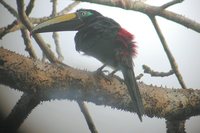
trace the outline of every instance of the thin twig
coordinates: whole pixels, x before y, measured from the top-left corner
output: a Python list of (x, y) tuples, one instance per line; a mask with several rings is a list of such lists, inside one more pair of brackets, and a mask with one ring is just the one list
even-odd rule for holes
[[(51, 62), (55, 63), (59, 63), (59, 62), (52, 51), (50, 49), (46, 44), (42, 38), (39, 34), (34, 34), (32, 35), (33, 37), (36, 41), (42, 50), (45, 54), (46, 56), (49, 60)], [(24, 0), (17, 0), (17, 6), (18, 12), (20, 19), (25, 26), (26, 26), (29, 31), (31, 31), (33, 27), (32, 23), (29, 20), (27, 16), (24, 11)]]
[(57, 12), (57, 0), (52, 0), (52, 4), (53, 2), (52, 7), (52, 15), (54, 18)]
[(22, 26), (18, 23), (20, 22), (16, 20), (12, 22), (12, 23), (5, 27), (1, 28), (0, 33), (0, 39), (2, 39), (5, 35), (9, 33), (17, 30), (21, 28), (18, 27)]
[[(172, 12), (173, 11), (163, 10), (163, 9), (159, 7), (153, 6), (140, 2), (136, 2), (130, 1), (130, 7), (128, 8), (127, 9), (140, 12), (146, 14), (153, 14), (154, 16), (158, 15), (159, 16), (167, 19), (177, 23), (193, 30), (197, 32), (200, 32), (200, 23), (196, 22), (195, 21), (188, 18), (182, 15)], [(100, 4), (104, 5), (115, 6), (123, 8), (119, 5), (117, 5), (113, 3), (109, 3), (109, 2), (114, 0), (107, 0), (108, 2), (104, 1), (94, 0), (89, 0), (84, 2), (91, 2)], [(48, 17), (36, 18), (30, 18), (30, 19), (33, 24), (37, 24), (42, 22), (53, 17), (49, 16)], [(23, 26), (19, 23), (21, 25), (16, 25), (16, 26), (11, 29), (13, 30), (8, 30), (7, 33), (10, 32), (12, 32), (18, 30)], [(62, 11), (57, 13), (56, 16), (59, 15), (65, 14), (68, 11), (64, 9)], [(0, 35), (6, 28), (7, 27), (2, 27), (1, 29), (0, 27)], [(85, 0), (81, 0), (73, 3), (70, 5), (77, 5), (80, 1), (84, 1)], [(0, 37), (1, 39), (1, 34)]]
[[(62, 62), (64, 60), (64, 56), (63, 56), (60, 48), (59, 35), (57, 32), (53, 32), (52, 36), (56, 47), (56, 51), (58, 56), (58, 60)], [(57, 12), (57, 0), (53, 0), (52, 9), (52, 17), (55, 17)]]
[[(44, 63), (45, 62), (47, 58), (44, 52), (42, 52), (42, 62)], [(46, 44), (50, 49), (51, 47), (51, 45), (47, 43)]]
[[(71, 4), (68, 5), (68, 6), (58, 13), (57, 12), (56, 6), (57, 2), (57, 0), (53, 0), (53, 5), (52, 16), (54, 17), (60, 15), (62, 15), (69, 12), (70, 11), (81, 2), (76, 2), (76, 1), (71, 3)], [(60, 45), (58, 37), (59, 36), (57, 32), (53, 32), (53, 36), (56, 47), (56, 51), (58, 55), (58, 59), (59, 61), (63, 61), (64, 57), (62, 54), (60, 47)]]
[(142, 73), (136, 76), (136, 80), (140, 80), (144, 75)]
[(96, 128), (92, 119), (92, 117), (91, 117), (86, 105), (83, 101), (78, 101), (78, 104), (82, 113), (83, 113), (84, 117), (86, 120), (88, 126), (91, 132), (92, 133), (98, 133), (98, 132)]
[(159, 72), (152, 70), (149, 66), (145, 65), (141, 66), (143, 67), (144, 73), (148, 73), (149, 74), (153, 77), (153, 76), (158, 77), (164, 77), (169, 76), (175, 73), (173, 72), (175, 71), (171, 70), (168, 72)]
[(68, 13), (70, 11), (76, 6), (80, 3), (80, 1), (76, 1), (70, 4), (65, 8), (55, 15), (57, 16), (58, 15), (62, 15)]
[(178, 66), (175, 60), (175, 59), (172, 54), (169, 48), (168, 47), (167, 43), (164, 37), (158, 24), (156, 18), (155, 20), (155, 16), (149, 16), (152, 22), (159, 37), (165, 52), (169, 60), (171, 66), (181, 86), (181, 87), (186, 89), (187, 88), (183, 80), (181, 73), (179, 71)]
[[(24, 27), (18, 20), (14, 20), (16, 21), (13, 21), (10, 25), (3, 27), (0, 28), (0, 39), (1, 39), (7, 34), (11, 32), (13, 32), (23, 28)], [(72, 8), (76, 6), (81, 2), (74, 2), (68, 6), (61, 11), (55, 14), (57, 15), (54, 16), (62, 15), (68, 12), (72, 9), (74, 9)], [(47, 16), (49, 17), (35, 18), (30, 18), (32, 23), (35, 24), (37, 24), (49, 19), (53, 17), (51, 16)], [(32, 0), (32, 2), (31, 0), (32, 4), (29, 4), (27, 9), (29, 9), (30, 10), (34, 4), (32, 3), (36, 0)], [(27, 13), (30, 11), (26, 10), (26, 14)], [(1, 3), (1, 0), (0, 1)], [(18, 14), (17, 15), (18, 17)]]
[[(1, 27), (0, 38), (1, 39), (3, 39), (1, 38), (7, 34), (7, 33), (11, 32), (13, 28), (17, 25), (18, 25), (18, 21), (16, 20), (12, 22), (12, 23), (5, 27), (3, 27), (3, 30)], [(12, 15), (18, 19), (19, 16), (18, 15), (17, 11), (3, 0), (0, 0), (0, 2)]]
[[(37, 59), (37, 57), (31, 43), (30, 36), (30, 32), (26, 29), (21, 29), (22, 36), (24, 41), (24, 43), (26, 47), (26, 49), (25, 50), (29, 53), (30, 57), (35, 58), (33, 59)], [(34, 6), (34, 4), (35, 0), (30, 0), (30, 1), (27, 7), (26, 8), (26, 13), (28, 17), (31, 12)]]
[(8, 4), (3, 0), (0, 0), (0, 3), (11, 13), (14, 17), (18, 18), (18, 14), (16, 10)]
[(26, 29), (21, 29), (22, 36), (24, 41), (25, 46), (26, 46), (25, 50), (29, 53), (30, 57), (35, 58), (33, 59), (37, 59), (37, 58), (36, 54), (33, 48), (31, 43), (29, 31)]
[(59, 38), (59, 34), (57, 32), (53, 32), (52, 37), (53, 37), (56, 48), (56, 51), (58, 56), (58, 60), (62, 62), (64, 60), (64, 56), (63, 56), (61, 51), (59, 39), (57, 38)]
[(161, 6), (162, 9), (165, 9), (169, 7), (178, 3), (180, 3), (184, 1), (185, 0), (173, 0)]
[(31, 12), (34, 6), (35, 2), (35, 0), (30, 0), (30, 1), (26, 9), (26, 11), (25, 11), (27, 16), (29, 16), (29, 15)]

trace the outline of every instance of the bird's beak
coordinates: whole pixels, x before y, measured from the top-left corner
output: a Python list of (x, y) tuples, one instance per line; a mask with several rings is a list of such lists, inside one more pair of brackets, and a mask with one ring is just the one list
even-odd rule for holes
[(84, 25), (83, 21), (80, 19), (77, 13), (69, 13), (71, 14), (61, 15), (63, 16), (58, 16), (54, 18), (48, 20), (44, 22), (39, 24), (33, 28), (32, 33), (50, 32), (61, 31), (75, 31), (79, 29), (80, 27)]

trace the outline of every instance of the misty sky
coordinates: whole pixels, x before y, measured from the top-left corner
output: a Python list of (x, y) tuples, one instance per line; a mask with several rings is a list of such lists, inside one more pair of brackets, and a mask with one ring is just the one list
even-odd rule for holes
[[(170, 70), (170, 65), (154, 28), (150, 20), (146, 15), (133, 11), (129, 11), (118, 8), (97, 5), (97, 4), (82, 3), (74, 9), (87, 8), (96, 10), (100, 12), (104, 15), (112, 18), (122, 25), (126, 29), (135, 35), (138, 47), (138, 56), (134, 59), (136, 75), (142, 73), (142, 65), (145, 64), (158, 71), (162, 71), (166, 72)], [(35, 108), (20, 128), (21, 131), (32, 133), (52, 133), (56, 132), (61, 133), (67, 132), (70, 133), (89, 133), (89, 130), (76, 102), (65, 100), (60, 101), (56, 100), (49, 102), (44, 102)], [(175, 23), (159, 17), (157, 17), (159, 23), (170, 49), (178, 64), (179, 69), (188, 88), (192, 88), (196, 89), (200, 88), (200, 73), (199, 75), (200, 62), (198, 58), (200, 57), (200, 34), (187, 28)], [(88, 107), (99, 133), (132, 133), (136, 132), (145, 133), (166, 133), (165, 120), (161, 119), (145, 117), (142, 123), (139, 120), (135, 114), (127, 112), (112, 109), (109, 107), (101, 106), (97, 106), (91, 103), (87, 103)], [(69, 65), (81, 69), (86, 69), (92, 72), (102, 65), (99, 61), (91, 57), (85, 56), (75, 51), (75, 47), (73, 38), (76, 32), (59, 32), (61, 47), (62, 52), (64, 56), (64, 62)], [(184, 2), (169, 8), (170, 10), (183, 15), (200, 23), (199, 9), (200, 1), (198, 0), (185, 0)], [(22, 93), (1, 85), (0, 86), (0, 109), (7, 115), (20, 97)], [(21, 37), (21, 33), (18, 31), (7, 35), (0, 41), (0, 45), (11, 50), (24, 55), (29, 55), (24, 51), (25, 47)], [(178, 81), (174, 75), (163, 78), (153, 78), (146, 74), (141, 80), (147, 84), (163, 85), (169, 87), (180, 88)], [(40, 17), (49, 16), (51, 13), (51, 2), (48, 0), (36, 0), (35, 7), (30, 16), (33, 17)], [(189, 133), (199, 133), (200, 129), (199, 125), (200, 121), (200, 117), (191, 117), (186, 124), (186, 130)], [(0, 7), (0, 27), (9, 25), (14, 19), (1, 4)], [(50, 44), (53, 51), (55, 51), (55, 47), (53, 44), (52, 33), (43, 33), (42, 35), (46, 41)], [(72, 1), (58, 0), (58, 10), (60, 11)], [(148, 0), (145, 2), (157, 5), (161, 5), (167, 0)], [(34, 49), (35, 48), (38, 54), (41, 58), (42, 53), (32, 37)], [(7, 2), (16, 8), (16, 0), (8, 0)], [(116, 73), (120, 75), (120, 72)]]

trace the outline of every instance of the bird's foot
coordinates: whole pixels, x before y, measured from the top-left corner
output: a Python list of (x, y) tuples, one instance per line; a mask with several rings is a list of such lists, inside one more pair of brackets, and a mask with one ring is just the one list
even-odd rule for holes
[(124, 84), (125, 83), (124, 79), (120, 78), (120, 77), (115, 75), (114, 78), (115, 78), (122, 84)]
[(123, 78), (122, 80), (119, 76), (113, 75), (119, 70), (117, 69), (113, 71), (107, 76), (111, 79), (111, 78), (115, 78), (121, 82), (119, 83), (124, 83), (124, 82)]
[(119, 77), (115, 75), (114, 74), (119, 70), (117, 69), (113, 71), (107, 75), (104, 73), (108, 73), (110, 71), (106, 70), (103, 70), (103, 69), (106, 65), (101, 66), (103, 67), (98, 68), (95, 72), (96, 75), (101, 76), (107, 81), (111, 83), (109, 84), (111, 84), (113, 78), (115, 78), (121, 82), (122, 83), (124, 83), (124, 80)]
[(104, 72), (107, 72), (107, 70), (103, 70), (103, 68), (107, 65), (104, 65), (102, 66), (95, 71), (95, 74), (98, 75), (104, 75), (105, 76)]
[[(101, 76), (107, 81), (111, 83), (111, 79), (114, 73), (113, 74), (111, 73), (107, 75), (104, 73), (108, 73), (110, 71), (106, 70), (103, 70), (103, 69), (106, 65), (105, 64), (99, 68), (95, 71), (95, 73), (97, 76)], [(110, 74), (111, 74), (111, 75), (110, 76)]]
[(118, 70), (117, 69), (113, 71), (107, 76), (111, 77), (115, 76), (114, 75)]
[(108, 70), (102, 70), (104, 71), (97, 69), (95, 72), (96, 75), (99, 76), (103, 77), (105, 79), (110, 82), (111, 82), (111, 77), (110, 76), (105, 74), (105, 72), (108, 72)]

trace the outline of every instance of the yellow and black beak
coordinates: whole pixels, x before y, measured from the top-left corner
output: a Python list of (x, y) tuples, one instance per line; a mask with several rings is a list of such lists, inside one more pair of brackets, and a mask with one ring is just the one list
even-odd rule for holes
[(78, 15), (77, 13), (69, 13), (71, 14), (61, 15), (63, 16), (58, 16), (54, 18), (48, 20), (44, 22), (39, 24), (33, 28), (32, 33), (50, 32), (61, 31), (75, 31), (77, 30), (84, 25), (83, 21), (81, 19)]

